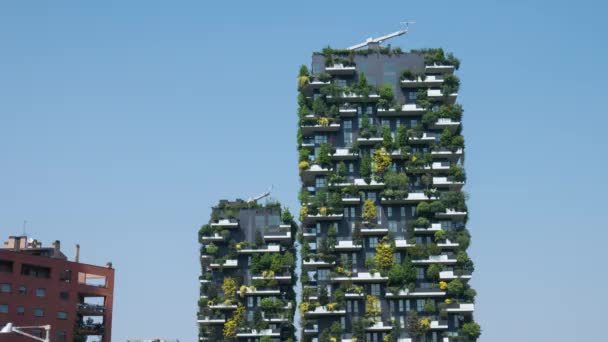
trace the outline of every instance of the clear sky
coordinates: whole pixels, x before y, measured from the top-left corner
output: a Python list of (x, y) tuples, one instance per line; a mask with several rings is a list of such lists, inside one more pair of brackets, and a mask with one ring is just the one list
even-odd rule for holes
[(478, 292), (476, 317), (483, 329), (482, 341), (605, 341), (606, 284), (608, 279), (604, 261), (608, 239), (606, 162), (608, 114), (606, 110), (608, 63), (606, 4), (601, 1), (403, 1), (331, 1), (180, 1), (3, 1), (0, 5), (0, 236), (20, 233), (23, 220), (28, 220), (28, 234), (49, 243), (58, 238), (71, 257), (74, 243), (82, 245), (81, 260), (91, 263), (113, 262), (117, 271), (113, 341), (124, 341), (130, 337), (173, 337), (188, 342), (196, 340), (196, 308), (199, 272), (197, 230), (209, 217), (209, 207), (219, 199), (253, 196), (274, 185), (273, 197), (295, 209), (299, 184), (296, 159), (296, 75), (300, 64), (309, 64), (311, 52), (326, 46), (343, 47), (400, 29), (399, 21), (416, 20), (410, 34), (390, 41), (401, 48), (442, 47), (462, 59), (460, 103), (464, 105), (470, 221), (473, 242), (470, 252), (477, 264), (473, 283)]

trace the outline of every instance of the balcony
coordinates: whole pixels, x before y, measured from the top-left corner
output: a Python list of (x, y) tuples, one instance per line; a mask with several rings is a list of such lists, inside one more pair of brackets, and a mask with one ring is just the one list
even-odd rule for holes
[(430, 125), (431, 130), (432, 129), (439, 129), (443, 131), (444, 129), (448, 129), (451, 133), (455, 133), (460, 125), (461, 123), (457, 121), (453, 121), (452, 119), (448, 118), (439, 118), (436, 122)]
[(315, 335), (319, 333), (319, 328), (318, 324), (314, 324), (312, 325), (308, 325), (304, 327), (304, 334), (309, 335)]
[(374, 227), (367, 227), (365, 228), (361, 228), (360, 232), (361, 232), (362, 235), (369, 236), (380, 235), (380, 236), (388, 234), (388, 228)]
[(449, 177), (433, 177), (433, 185), (434, 185), (438, 188), (446, 188), (450, 189), (459, 190), (464, 186), (464, 182), (458, 182), (454, 181)]
[(78, 327), (80, 334), (85, 335), (103, 335), (104, 333), (105, 327), (103, 323), (96, 323), (89, 322), (85, 323), (80, 323)]
[(457, 274), (452, 270), (448, 270), (450, 271), (441, 271), (438, 277), (442, 280), (452, 280), (457, 279), (468, 280), (472, 278), (472, 276), (470, 272), (465, 272), (461, 274)]
[(424, 80), (418, 76), (415, 80), (404, 79), (406, 80), (401, 80), (401, 87), (406, 88), (430, 87), (437, 87), (443, 85), (443, 76), (437, 75), (427, 75)]
[(356, 244), (354, 241), (350, 240), (339, 240), (341, 241), (337, 241), (337, 243), (334, 247), (335, 252), (336, 251), (354, 251), (362, 249), (364, 247), (360, 244)]
[(391, 323), (379, 322), (374, 322), (374, 324), (365, 328), (366, 331), (371, 332), (384, 332), (391, 331), (393, 327), (389, 324)]
[(317, 235), (317, 231), (316, 228), (304, 228), (302, 234), (304, 239), (316, 239)]
[(420, 144), (426, 144), (435, 142), (437, 139), (438, 134), (434, 133), (424, 132), (422, 136), (420, 137), (414, 137), (410, 138), (411, 143)]
[(433, 162), (432, 165), (432, 171), (449, 171), (450, 169), (450, 164), (449, 162), (445, 162), (441, 161), (443, 162)]
[(272, 274), (270, 275), (256, 275), (252, 276), (252, 280), (275, 280), (279, 282), (280, 283), (291, 283), (292, 279), (292, 278), (291, 274)]
[[(281, 294), (281, 290), (269, 289), (263, 289), (247, 288), (244, 294), (246, 296), (277, 296)], [(240, 294), (242, 294), (241, 293), (240, 289), (236, 291)]]
[(385, 184), (383, 183), (376, 182), (375, 180), (371, 180), (369, 184), (364, 181), (364, 179), (360, 178), (356, 178), (352, 180), (352, 181), (344, 183), (334, 183), (330, 184), (330, 187), (336, 187), (340, 188), (347, 187), (353, 185), (357, 187), (359, 189), (380, 189), (384, 188)]
[(356, 117), (358, 112), (356, 108), (346, 107), (340, 107), (339, 109), (339, 113), (341, 117)]
[(330, 221), (339, 221), (343, 218), (343, 214), (328, 214), (326, 215), (319, 214), (315, 215), (307, 215), (303, 217), (303, 221), (302, 223), (306, 225), (312, 224), (317, 222)]
[(408, 289), (401, 290), (397, 293), (393, 293), (389, 292), (386, 293), (385, 297), (390, 299), (393, 298), (427, 298), (434, 297), (432, 298), (440, 297), (444, 297), (446, 294), (446, 292), (439, 289), (426, 289), (418, 288), (413, 291), (409, 291)]
[(276, 329), (266, 329), (260, 330), (252, 329), (250, 330), (248, 329), (241, 332), (237, 332), (236, 336), (239, 338), (251, 338), (268, 336), (271, 337), (280, 337), (280, 330)]
[(314, 164), (309, 167), (309, 168), (302, 171), (301, 174), (302, 181), (307, 184), (314, 183), (315, 179), (315, 177), (320, 176), (326, 175), (330, 173), (332, 169), (326, 168), (324, 168), (319, 165), (315, 164)]
[(436, 64), (432, 65), (427, 65), (425, 68), (425, 72), (428, 73), (432, 73), (436, 74), (437, 73), (448, 74), (452, 74), (454, 71), (454, 66), (450, 65), (439, 65)]
[(325, 72), (326, 72), (332, 75), (354, 75), (356, 72), (356, 67), (354, 66), (346, 66), (342, 64), (334, 64), (334, 65), (327, 67), (325, 67)]
[(210, 310), (211, 309), (222, 310), (235, 310), (237, 309), (237, 305), (235, 304), (228, 304), (220, 303), (222, 304), (209, 305)]
[(226, 260), (222, 263), (212, 263), (208, 266), (211, 268), (217, 269), (228, 268), (237, 268), (238, 266), (238, 260), (236, 259), (230, 259)]
[(373, 145), (384, 142), (382, 137), (375, 137), (365, 138), (359, 137), (356, 139), (358, 144), (362, 146)]
[(450, 241), (451, 240), (446, 239), (445, 240), (439, 241), (437, 244), (439, 247), (449, 249), (453, 248), (457, 248), (459, 245), (458, 243)]
[(430, 99), (439, 100), (446, 99), (448, 103), (453, 104), (453, 102), (454, 104), (458, 94), (456, 93), (452, 93), (445, 96), (444, 95), (440, 89), (428, 89), (427, 94), (428, 98)]
[(442, 230), (441, 224), (439, 223), (435, 223), (431, 224), (431, 227), (425, 227), (423, 228), (419, 227), (415, 227), (414, 230), (415, 233), (424, 233), (433, 234), (438, 231), (441, 230)]
[(429, 330), (444, 330), (448, 329), (448, 322), (443, 320), (432, 320), (430, 326)]
[(379, 273), (359, 272), (353, 276), (340, 276), (332, 277), (331, 280), (333, 282), (354, 282), (352, 283), (360, 282), (375, 283), (388, 281), (388, 277), (384, 277)]
[(457, 160), (462, 157), (463, 153), (463, 149), (459, 149), (455, 151), (445, 150), (440, 150), (432, 151), (430, 155), (434, 158), (448, 159), (453, 160)]
[(330, 156), (332, 159), (339, 160), (346, 160), (357, 159), (359, 154), (352, 152), (352, 150), (348, 148), (336, 148), (336, 149), (335, 153)]
[[(366, 102), (379, 99), (381, 97), (377, 94), (371, 93), (368, 95), (361, 94), (352, 92), (343, 92), (334, 100), (340, 100), (350, 102)], [(330, 99), (334, 99), (334, 97), (330, 95), (329, 95), (325, 98)]]
[(410, 244), (406, 239), (395, 239), (395, 249), (403, 249), (410, 248), (415, 246), (414, 244)]
[(474, 304), (470, 303), (463, 303), (457, 304), (459, 303), (453, 303), (446, 306), (446, 312), (451, 313), (473, 313), (474, 311)]
[(238, 254), (245, 254), (266, 253), (277, 253), (281, 251), (281, 246), (272, 244), (273, 245), (268, 245), (263, 248), (252, 249), (250, 248), (243, 249), (237, 250)]
[(358, 204), (361, 202), (361, 198), (359, 197), (343, 197), (342, 199), (342, 203), (346, 205), (353, 205)]
[(77, 309), (78, 313), (83, 314), (81, 315), (92, 316), (103, 315), (105, 312), (105, 308), (103, 305), (99, 305), (84, 303), (78, 303), (77, 305)]
[(234, 229), (239, 227), (239, 225), (238, 221), (234, 220), (226, 219), (222, 219), (215, 223), (211, 223), (211, 226), (215, 228), (223, 228)]
[(306, 136), (311, 135), (315, 133), (326, 132), (338, 132), (340, 129), (340, 124), (336, 123), (332, 123), (328, 125), (322, 125), (318, 124), (314, 125), (302, 125), (301, 128), (302, 134)]
[(202, 242), (206, 243), (215, 242), (223, 242), (224, 240), (223, 236), (222, 236), (219, 234), (215, 233), (214, 235), (210, 236), (202, 236), (201, 238)]
[(291, 241), (292, 238), (291, 233), (291, 226), (289, 225), (280, 225), (279, 230), (277, 230), (265, 231), (263, 237), (265, 241)]
[(305, 311), (304, 314), (305, 317), (326, 316), (338, 316), (345, 315), (347, 311), (340, 309), (329, 310), (326, 306), (318, 306), (313, 310), (309, 311)]
[(436, 199), (436, 197), (429, 197), (424, 194), (425, 193), (419, 192), (408, 193), (408, 196), (405, 198), (399, 199), (381, 198), (381, 203), (384, 204), (401, 204), (416, 203), (424, 201), (428, 201)]
[(389, 110), (384, 109), (377, 109), (377, 117), (385, 117), (406, 116), (418, 116), (423, 114), (427, 111), (424, 108), (420, 107), (415, 104), (405, 104), (399, 109), (390, 108)]
[(417, 264), (455, 264), (457, 260), (447, 255), (432, 255), (425, 259), (412, 260), (412, 263)]
[(451, 209), (447, 209), (446, 212), (437, 213), (434, 215), (438, 218), (453, 219), (457, 219), (461, 220), (465, 218), (467, 214), (467, 212), (462, 212)]
[(317, 260), (311, 259), (309, 260), (303, 260), (303, 264), (302, 265), (303, 269), (309, 270), (313, 269), (313, 270), (319, 267), (330, 267), (335, 265), (335, 262), (331, 262), (331, 263), (323, 261), (324, 260)]

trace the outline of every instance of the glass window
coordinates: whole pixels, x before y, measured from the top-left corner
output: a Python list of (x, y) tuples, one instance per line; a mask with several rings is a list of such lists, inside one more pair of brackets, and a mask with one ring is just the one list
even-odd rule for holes
[(66, 341), (66, 332), (62, 331), (57, 331), (56, 334), (56, 341)]
[(65, 291), (63, 291), (59, 293), (59, 298), (62, 300), (68, 300), (69, 298), (69, 293)]
[(410, 305), (410, 301), (406, 299), (405, 302), (406, 307), (406, 311), (410, 312), (409, 311), (411, 310)]
[(369, 247), (371, 248), (375, 248), (377, 247), (378, 239), (377, 237), (370, 237), (369, 240)]
[(34, 310), (34, 316), (37, 317), (44, 317), (44, 310), (41, 308), (37, 308), (35, 309)]
[(344, 217), (348, 218), (349, 216), (349, 208), (345, 207), (344, 210)]
[(370, 199), (375, 202), (377, 198), (377, 196), (375, 192), (368, 192), (367, 194), (367, 198)]
[(395, 63), (391, 62), (386, 62), (383, 64), (383, 68), (384, 72), (395, 72)]
[(399, 303), (399, 311), (403, 312), (404, 310), (404, 300), (400, 300), (398, 301)]
[(1, 284), (0, 285), (0, 292), (3, 293), (10, 293), (12, 291), (12, 287), (11, 284), (7, 283), (3, 283)]
[(347, 301), (347, 312), (352, 312), (352, 301)]
[(352, 120), (346, 120), (343, 122), (344, 126), (344, 144), (345, 146), (349, 146), (351, 145), (353, 140), (352, 125)]
[(268, 218), (268, 225), (271, 226), (279, 226), (280, 224), (280, 219), (279, 215), (269, 215)]
[(350, 173), (354, 173), (354, 163), (348, 163), (348, 172)]
[(255, 215), (255, 226), (258, 227), (262, 227), (266, 225), (266, 219), (265, 215)]
[(46, 294), (46, 290), (43, 288), (38, 288), (37, 290), (36, 288), (35, 295), (38, 297), (44, 297)]
[(397, 80), (396, 75), (395, 73), (388, 73), (384, 75), (383, 82), (384, 84), (388, 84), (394, 88), (397, 82), (395, 81)]
[(350, 217), (356, 217), (356, 209), (355, 207), (351, 207), (350, 210)]
[(385, 126), (390, 128), (390, 121), (387, 119), (382, 119), (381, 121), (381, 125), (384, 127)]
[(405, 207), (400, 207), (400, 213), (401, 217), (405, 218), (404, 217), (406, 216), (405, 211)]
[(66, 320), (68, 315), (67, 316), (67, 312), (59, 311), (57, 314), (57, 318), (60, 320)]
[(27, 295), (27, 290), (26, 286), (22, 285), (20, 286), (19, 287), (19, 294), (25, 295), (26, 293)]
[(413, 128), (417, 126), (418, 124), (418, 120), (414, 119), (412, 119), (411, 122), (411, 128)]
[(318, 188), (322, 188), (327, 186), (326, 182), (326, 178), (324, 177), (317, 177), (315, 180), (315, 186)]
[(342, 329), (346, 329), (346, 323), (345, 318), (343, 315), (341, 318), (341, 325)]
[(398, 227), (397, 221), (389, 221), (388, 224), (390, 233), (391, 232), (396, 233), (398, 229), (397, 227)]
[(17, 309), (17, 315), (23, 316), (25, 311), (24, 306), (17, 306), (16, 311)]
[(416, 278), (419, 280), (424, 279), (425, 273), (425, 269), (423, 267), (419, 267), (417, 268), (416, 269), (417, 273)]
[(346, 87), (347, 85), (347, 81), (343, 79), (336, 79), (335, 82), (336, 85), (340, 87)]
[(394, 301), (389, 301), (389, 310), (391, 313), (395, 311), (395, 308)]
[(323, 72), (324, 68), (323, 64), (321, 63), (317, 62), (312, 64), (312, 73), (315, 74), (319, 74)]
[(400, 264), (402, 260), (401, 259), (401, 253), (397, 252), (394, 253), (394, 258), (396, 263)]
[(392, 207), (388, 207), (387, 210), (387, 215), (388, 217), (392, 217)]
[(416, 302), (416, 310), (420, 312), (421, 311), (423, 311), (424, 307), (425, 301), (424, 299), (417, 299)]
[(0, 304), (0, 313), (8, 313), (8, 305), (6, 304)]
[(328, 269), (319, 269), (318, 272), (318, 280), (321, 281), (325, 281), (329, 280), (329, 273), (330, 273)]
[(415, 91), (411, 91), (407, 93), (407, 96), (408, 100), (415, 100), (417, 97), (417, 92)]
[(371, 284), (371, 294), (375, 296), (380, 296), (380, 284)]
[(359, 302), (355, 301), (353, 303), (353, 311), (354, 313), (358, 313), (359, 311), (358, 307), (358, 303)]
[(315, 144), (320, 144), (327, 143), (327, 136), (325, 135), (315, 135), (314, 138)]

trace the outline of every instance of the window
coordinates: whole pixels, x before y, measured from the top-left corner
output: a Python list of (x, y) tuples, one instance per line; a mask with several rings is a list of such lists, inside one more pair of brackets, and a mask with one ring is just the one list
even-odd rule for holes
[(27, 294), (27, 290), (26, 286), (22, 285), (20, 286), (19, 287), (19, 294), (23, 295)]
[(405, 211), (405, 207), (400, 207), (400, 214), (403, 219), (406, 215)]
[(416, 100), (417, 96), (417, 95), (416, 91), (411, 91), (407, 93), (407, 96), (408, 100)]
[(63, 291), (59, 293), (59, 298), (62, 300), (68, 300), (69, 298), (69, 293), (64, 291)]
[(359, 302), (355, 301), (353, 303), (353, 311), (354, 313), (358, 313), (359, 312), (358, 303)]
[(343, 79), (336, 79), (335, 82), (336, 85), (340, 87), (346, 87), (347, 85), (347, 81)]
[(327, 136), (325, 135), (316, 135), (315, 134), (314, 139), (315, 144), (320, 144), (327, 143)]
[(0, 313), (2, 313), (7, 314), (8, 312), (8, 305), (6, 304), (0, 304)]
[(46, 290), (43, 288), (37, 288), (35, 291), (36, 298), (37, 297), (44, 297), (46, 294)]
[(411, 127), (413, 128), (417, 126), (418, 122), (418, 120), (414, 119), (412, 119), (411, 122)]
[(391, 62), (385, 62), (383, 66), (383, 71), (386, 72), (395, 72), (395, 63)]
[(255, 218), (255, 226), (258, 227), (264, 227), (266, 224), (265, 215), (256, 215)]
[(392, 217), (392, 207), (388, 207), (387, 210), (387, 215), (388, 217)]
[(382, 119), (381, 122), (381, 126), (385, 127), (384, 126), (391, 128), (390, 127), (390, 121), (386, 119)]
[(410, 305), (410, 300), (407, 300), (406, 298), (405, 303), (406, 307), (406, 311), (410, 312), (409, 311), (411, 310)]
[(348, 172), (350, 173), (354, 173), (354, 163), (348, 163)]
[(254, 304), (253, 300), (255, 299), (251, 296), (248, 296), (247, 299), (247, 307), (252, 308)]
[(341, 325), (342, 329), (346, 329), (346, 323), (345, 318), (343, 315), (341, 318)]
[(411, 211), (411, 216), (414, 217), (416, 216), (416, 207), (414, 206), (412, 206), (410, 207)]
[(17, 311), (17, 315), (22, 316), (24, 315), (25, 311), (25, 310), (24, 306), (17, 306), (16, 311)]
[(423, 311), (424, 307), (425, 301), (424, 299), (417, 299), (416, 302), (416, 310), (420, 312), (421, 311)]
[(356, 217), (356, 209), (355, 207), (351, 207), (350, 210), (350, 216), (352, 217)]
[(8, 260), (0, 260), (0, 273), (12, 273), (13, 271), (13, 262)]
[(389, 310), (391, 313), (395, 311), (395, 308), (394, 301), (389, 301)]
[(37, 308), (35, 309), (34, 310), (34, 316), (37, 317), (44, 317), (44, 310), (41, 308)]
[(375, 296), (380, 296), (380, 284), (371, 284), (371, 294)]
[(370, 237), (369, 240), (369, 247), (371, 248), (375, 248), (377, 247), (378, 239), (377, 237)]
[(39, 278), (50, 278), (50, 272), (51, 272), (50, 268), (46, 267), (35, 266), (33, 265), (24, 264), (22, 265), (21, 274), (24, 275)]
[(416, 277), (419, 281), (420, 280), (424, 279), (425, 273), (425, 269), (423, 267), (419, 267), (417, 268), (416, 269), (416, 273), (417, 271)]
[(401, 264), (402, 260), (401, 257), (401, 253), (399, 252), (395, 252), (394, 254), (394, 258), (396, 263)]
[(367, 194), (367, 198), (370, 199), (375, 202), (377, 198), (376, 193), (374, 192), (368, 192)]
[(352, 301), (347, 301), (347, 312), (352, 312)]
[(268, 218), (268, 225), (271, 226), (279, 226), (280, 224), (280, 219), (279, 215), (269, 215)]
[(67, 337), (66, 336), (66, 332), (62, 331), (57, 331), (56, 334), (56, 341), (66, 341)]
[(67, 320), (67, 312), (59, 311), (57, 314), (57, 319), (62, 320)]
[(323, 72), (324, 68), (322, 63), (317, 62), (312, 64), (312, 73), (315, 74), (319, 74)]
[(325, 177), (317, 177), (315, 180), (315, 185), (317, 188), (321, 188), (326, 187), (326, 181)]
[(400, 300), (398, 301), (399, 303), (399, 311), (403, 312), (404, 310), (404, 300)]
[(318, 272), (318, 280), (321, 281), (325, 281), (329, 280), (329, 275), (330, 271), (327, 269), (319, 269)]
[(11, 293), (12, 289), (12, 288), (11, 284), (7, 283), (4, 283), (0, 284), (0, 293)]
[(352, 125), (352, 121), (350, 120), (346, 120), (343, 122), (344, 126), (344, 145), (347, 146), (351, 146), (353, 140)]
[(396, 233), (398, 229), (398, 226), (397, 221), (394, 221), (392, 220), (388, 222), (389, 230), (391, 232)]

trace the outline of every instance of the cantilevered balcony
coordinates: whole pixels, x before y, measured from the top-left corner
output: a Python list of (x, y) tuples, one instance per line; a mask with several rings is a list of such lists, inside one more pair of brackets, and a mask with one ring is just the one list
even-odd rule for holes
[(197, 321), (199, 324), (206, 325), (214, 325), (223, 324), (227, 321), (223, 315), (209, 316), (203, 316), (199, 315)]
[(459, 246), (460, 245), (456, 242), (452, 241), (448, 239), (444, 239), (437, 242), (437, 246), (441, 248), (448, 249), (458, 248)]
[(351, 160), (356, 159), (358, 158), (358, 154), (353, 152), (352, 149), (346, 148), (336, 148), (335, 153), (330, 156), (332, 159), (339, 160)]
[(452, 270), (447, 270), (449, 271), (441, 271), (438, 277), (442, 280), (449, 280), (460, 279), (467, 280), (472, 278), (472, 276), (470, 272), (464, 272), (456, 273)]
[(387, 198), (381, 198), (381, 203), (384, 204), (403, 204), (416, 203), (424, 201), (429, 201), (437, 198), (433, 197), (429, 197), (427, 196), (422, 192), (410, 192), (412, 193), (408, 193), (408, 196), (404, 198), (399, 199)]
[(305, 317), (309, 317), (330, 316), (341, 316), (346, 314), (346, 311), (343, 309), (331, 309), (326, 306), (318, 306), (313, 310), (305, 311), (304, 314)]
[(315, 335), (319, 333), (319, 328), (318, 324), (309, 324), (304, 327), (304, 334), (309, 335)]
[(445, 320), (432, 320), (429, 329), (432, 330), (447, 330), (448, 328), (448, 322)]
[(383, 138), (381, 137), (373, 137), (367, 138), (359, 137), (356, 139), (358, 144), (363, 146), (368, 145), (375, 145), (383, 142)]
[(415, 245), (410, 243), (405, 239), (401, 238), (397, 238), (396, 240), (395, 238), (395, 249), (401, 250), (414, 247)]
[(319, 267), (331, 267), (335, 265), (335, 262), (328, 262), (321, 260), (312, 259), (308, 259), (308, 260), (304, 259), (302, 265), (303, 269), (308, 270), (313, 270)]
[(307, 169), (301, 171), (301, 178), (303, 183), (309, 184), (314, 183), (315, 179), (317, 176), (321, 176), (328, 175), (332, 170), (328, 168), (323, 168), (322, 166), (315, 164), (313, 164)]
[(326, 72), (332, 75), (352, 75), (356, 73), (356, 67), (354, 66), (346, 66), (342, 64), (333, 64), (335, 65), (325, 67), (325, 72)]
[(263, 239), (266, 241), (291, 241), (292, 238), (291, 233), (291, 225), (280, 225), (278, 230), (273, 229), (271, 230), (266, 230), (263, 235)]
[(444, 150), (440, 150), (432, 151), (430, 155), (434, 158), (448, 159), (453, 160), (457, 160), (462, 157), (463, 153), (463, 149), (457, 149), (456, 151)]
[(280, 283), (289, 283), (293, 280), (291, 274), (271, 274), (267, 275), (259, 274), (260, 275), (256, 275), (252, 276), (252, 280), (275, 280), (279, 282)]
[(444, 212), (437, 213), (434, 215), (438, 218), (461, 220), (465, 218), (467, 214), (467, 212), (463, 212), (452, 209), (448, 209)]
[(415, 233), (424, 234), (433, 234), (438, 231), (441, 230), (442, 230), (441, 224), (439, 223), (432, 223), (430, 227), (415, 227), (414, 230)]
[(324, 125), (319, 124), (313, 125), (303, 125), (301, 126), (301, 130), (303, 135), (307, 136), (311, 135), (315, 133), (328, 132), (338, 132), (340, 129), (340, 124), (338, 123), (330, 123), (332, 124)]
[(252, 296), (277, 296), (281, 294), (281, 291), (277, 289), (258, 289), (251, 287), (249, 287), (245, 289), (245, 293), (241, 295), (241, 289), (237, 290), (237, 293), (239, 293), (239, 295)]
[(438, 134), (434, 133), (426, 132), (424, 132), (421, 137), (412, 137), (410, 138), (410, 142), (414, 144), (426, 144), (435, 142), (437, 140)]
[(352, 180), (353, 181), (342, 183), (332, 183), (331, 182), (330, 187), (344, 188), (345, 187), (352, 186), (350, 185), (355, 186), (359, 189), (380, 189), (384, 188), (385, 184), (384, 183), (376, 182), (375, 180), (371, 180), (369, 184), (365, 182), (365, 180), (361, 178), (356, 178)]
[(217, 233), (214, 233), (214, 235), (208, 236), (202, 236), (201, 239), (203, 243), (218, 242), (222, 242), (224, 241), (224, 237), (221, 235)]
[(343, 107), (345, 106), (341, 107), (340, 106), (339, 111), (340, 117), (356, 117), (358, 112), (357, 113), (357, 109), (352, 107)]
[(381, 109), (383, 108), (377, 110), (377, 117), (384, 117), (407, 116), (418, 116), (423, 114), (427, 111), (425, 109), (415, 104), (405, 104), (399, 109), (389, 108), (391, 109)]
[(412, 80), (408, 79), (401, 80), (401, 87), (406, 88), (430, 87), (437, 87), (443, 85), (443, 76), (439, 75), (428, 75), (423, 79), (420, 77), (416, 77), (418, 78)]
[(446, 94), (448, 95), (442, 93), (442, 90), (438, 89), (428, 89), (427, 94), (427, 95), (429, 99), (440, 100), (445, 99), (451, 104), (455, 103), (458, 94), (456, 93)]
[(334, 98), (332, 95), (328, 95), (326, 98), (331, 100), (332, 99), (345, 101), (350, 102), (367, 102), (373, 100), (377, 100), (381, 97), (377, 94), (373, 93), (371, 93), (367, 95), (359, 93), (351, 92), (341, 92), (343, 93), (339, 94), (337, 98)]
[(361, 202), (361, 198), (352, 196), (353, 197), (347, 197), (343, 196), (342, 199), (342, 203), (346, 205), (353, 205), (358, 204)]
[(273, 337), (281, 337), (280, 330), (276, 329), (264, 329), (260, 330), (252, 329), (245, 329), (237, 333), (236, 336), (239, 338), (245, 338), (266, 337), (264, 336)]
[(222, 219), (217, 222), (211, 223), (211, 226), (215, 228), (215, 227), (220, 228), (234, 229), (239, 227), (239, 225), (238, 221), (230, 219)]
[(407, 289), (403, 289), (396, 293), (389, 292), (387, 291), (385, 296), (387, 299), (402, 298), (431, 298), (444, 297), (446, 294), (446, 292), (437, 288), (433, 289), (428, 289), (418, 288), (413, 291)]
[(474, 304), (470, 303), (451, 303), (453, 304), (448, 304), (446, 308), (446, 312), (451, 313), (473, 313), (474, 311)]
[(331, 277), (331, 282), (339, 282), (368, 283), (373, 283), (384, 282), (388, 281), (388, 277), (384, 277), (379, 273), (359, 272), (350, 276), (338, 275), (340, 276)]
[(220, 310), (224, 310), (229, 311), (238, 309), (236, 304), (232, 304), (218, 303), (220, 304), (209, 305), (210, 310), (211, 309)]
[(84, 303), (81, 303), (77, 304), (77, 310), (80, 314), (88, 316), (99, 316), (104, 315), (105, 311), (105, 307), (103, 305), (99, 305)]
[(278, 253), (282, 250), (280, 245), (271, 244), (265, 246), (261, 248), (257, 248), (253, 249), (249, 248), (245, 248), (238, 250), (239, 255), (240, 254), (245, 254), (266, 253)]
[(302, 235), (304, 239), (316, 239), (317, 236), (317, 232), (316, 228), (303, 228)]
[(459, 190), (464, 186), (464, 182), (457, 182), (451, 179), (451, 177), (433, 177), (433, 185), (438, 188), (440, 189), (444, 189), (446, 188), (450, 189)]
[(343, 214), (329, 214), (323, 215), (319, 213), (320, 214), (312, 215), (307, 215), (303, 217), (303, 224), (308, 225), (318, 222), (333, 221), (339, 221), (343, 218)]
[(386, 332), (391, 331), (393, 327), (390, 323), (386, 322), (375, 322), (370, 326), (368, 326), (364, 329), (368, 332)]
[(448, 129), (450, 132), (455, 133), (460, 125), (461, 124), (459, 121), (455, 121), (449, 118), (440, 118), (435, 122), (430, 125), (431, 130), (432, 129), (439, 129), (443, 131), (444, 129)]
[(432, 65), (427, 65), (425, 68), (425, 72), (434, 74), (438, 73), (447, 74), (452, 74), (454, 71), (454, 66), (450, 65), (441, 65), (436, 64)]
[(412, 263), (417, 264), (454, 264), (456, 263), (456, 259), (447, 255), (432, 255), (427, 258), (421, 259), (412, 260)]
[(229, 259), (222, 262), (211, 263), (209, 266), (209, 267), (214, 268), (237, 268), (238, 266), (238, 260), (236, 259)]
[(369, 227), (362, 227), (360, 230), (361, 235), (370, 236), (380, 236), (387, 235), (389, 231), (388, 228), (384, 227), (371, 226)]
[(334, 250), (339, 251), (353, 251), (360, 250), (364, 247), (360, 244), (356, 244), (353, 240), (339, 240), (334, 247)]

